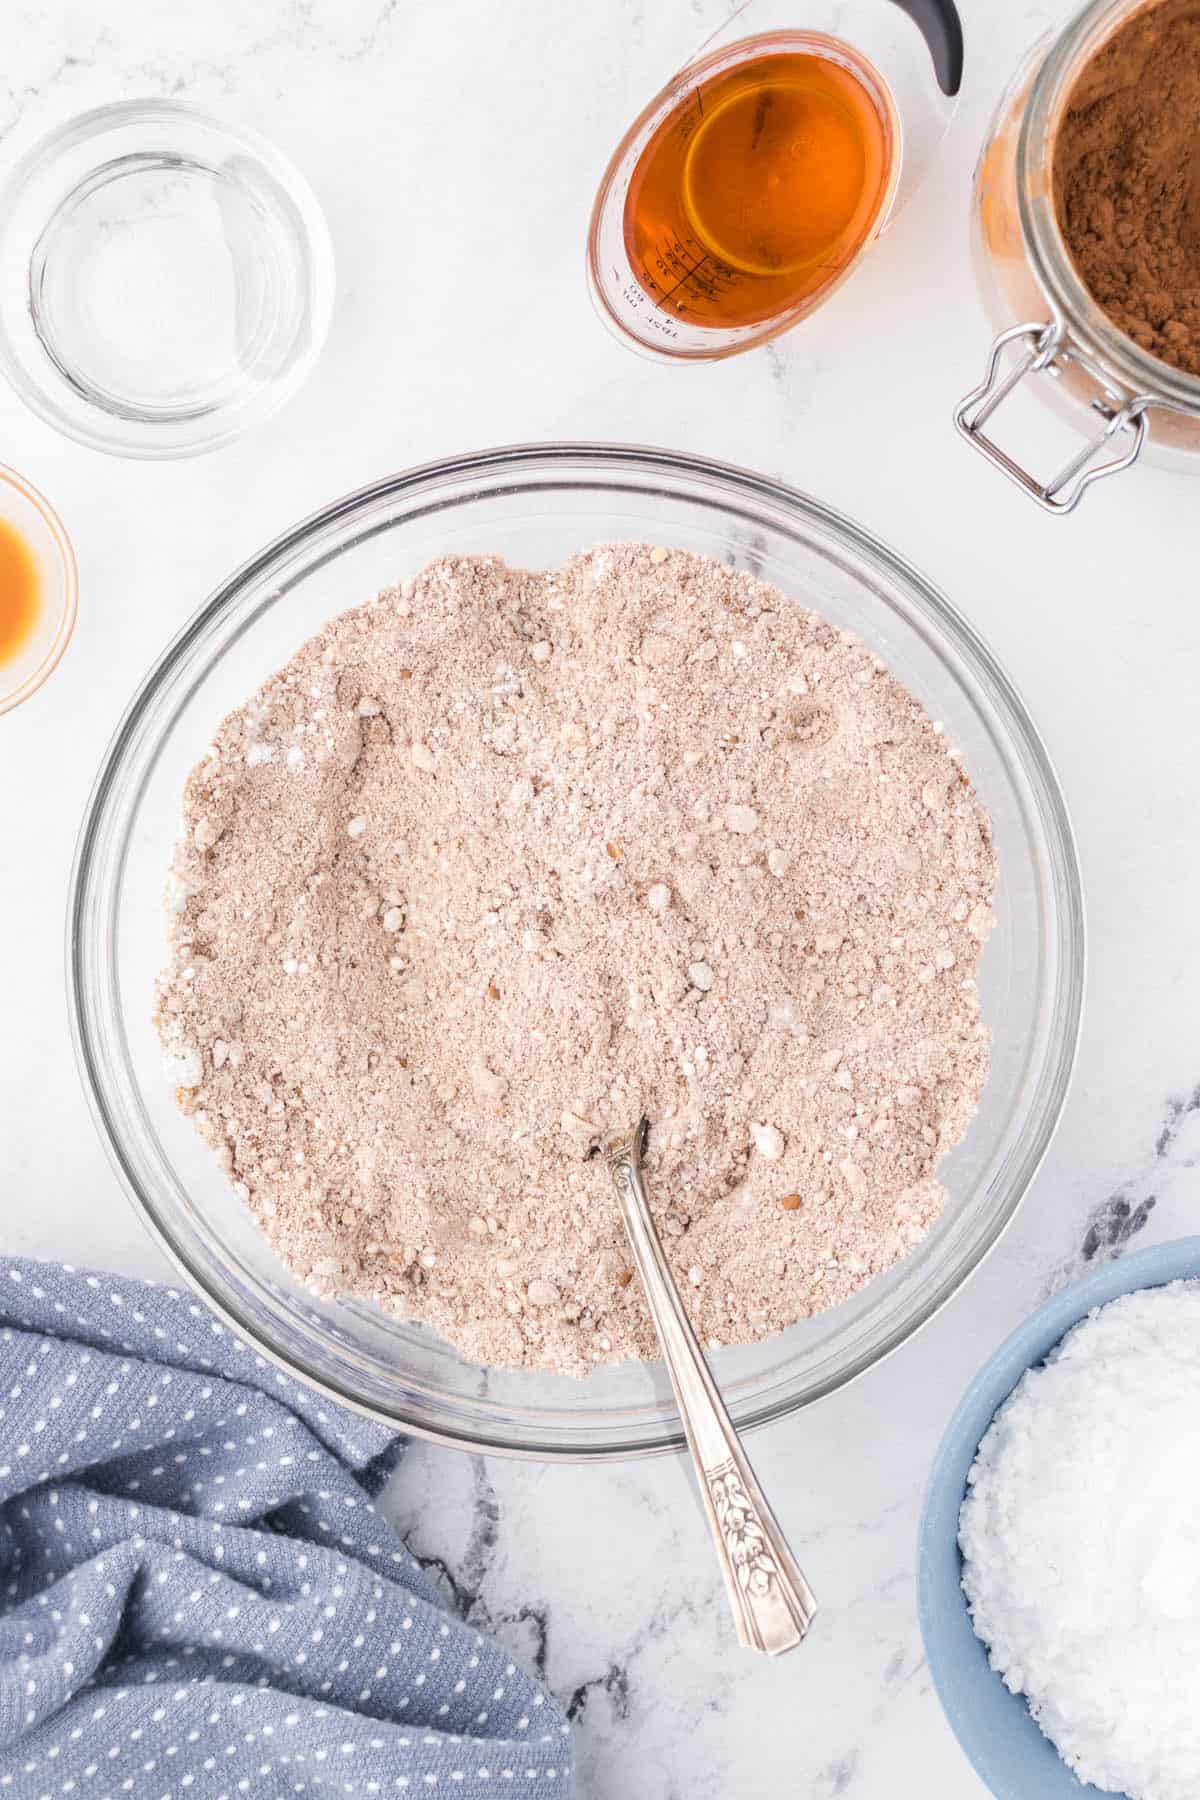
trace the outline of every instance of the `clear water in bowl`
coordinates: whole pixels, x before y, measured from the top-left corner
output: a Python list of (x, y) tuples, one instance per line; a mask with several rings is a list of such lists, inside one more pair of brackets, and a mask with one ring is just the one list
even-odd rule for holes
[[(475, 1367), (430, 1333), (367, 1306), (316, 1301), (278, 1262), (191, 1126), (176, 1110), (151, 1021), (154, 979), (165, 958), (163, 898), (186, 772), (201, 757), (217, 723), (330, 617), (447, 552), (500, 554), (513, 564), (546, 568), (597, 542), (627, 539), (682, 546), (754, 571), (867, 641), (948, 731), (989, 810), (999, 854), (998, 926), (981, 965), (981, 1007), (993, 1033), (992, 1071), (974, 1125), (940, 1171), (950, 1195), (943, 1217), (911, 1256), (847, 1303), (761, 1344), (715, 1351), (714, 1367), (740, 1425), (776, 1417), (836, 1387), (892, 1349), (935, 1310), (994, 1242), (1030, 1181), (1060, 1110), (1075, 1046), (1082, 976), (1082, 925), (1074, 854), (1058, 790), (1028, 719), (986, 652), (920, 577), (852, 527), (779, 485), (683, 457), (594, 447), (497, 452), (382, 483), (328, 509), (265, 552), (208, 602), (152, 672), (118, 733), (81, 838), (73, 906), (72, 991), (81, 1061), (99, 1121), (135, 1202), (208, 1299), (268, 1353), (337, 1396), (410, 1429), (469, 1446), (546, 1456), (632, 1455), (679, 1442), (678, 1423), (661, 1366), (602, 1367), (586, 1380)], [(598, 1176), (596, 1205), (609, 1203)]]
[(98, 405), (147, 417), (218, 407), (250, 377), (268, 379), (281, 355), (272, 356), (273, 342), (289, 346), (296, 329), (288, 303), (300, 290), (266, 209), (232, 160), (223, 166), (145, 153), (116, 159), (94, 173), (62, 202), (37, 243), (31, 273), (31, 299), (42, 343), (61, 369), (89, 388)]
[(0, 370), (38, 415), (83, 443), (120, 455), (151, 458), (199, 453), (227, 441), (281, 405), (309, 373), (331, 318), (334, 278), (332, 246), (317, 200), (300, 174), (269, 142), (182, 102), (148, 99), (101, 107), (70, 120), (42, 140), (7, 174), (0, 197)]

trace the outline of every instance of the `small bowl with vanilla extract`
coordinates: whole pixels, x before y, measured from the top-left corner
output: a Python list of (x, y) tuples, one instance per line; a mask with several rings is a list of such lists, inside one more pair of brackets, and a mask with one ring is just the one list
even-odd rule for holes
[(73, 631), (77, 609), (77, 570), (73, 548), (59, 517), (44, 496), (13, 469), (0, 465), (0, 715), (9, 712), (37, 691), (61, 660)]

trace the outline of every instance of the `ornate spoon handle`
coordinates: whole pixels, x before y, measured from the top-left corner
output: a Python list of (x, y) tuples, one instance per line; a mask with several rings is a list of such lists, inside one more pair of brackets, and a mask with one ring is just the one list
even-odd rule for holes
[(657, 1332), (696, 1469), (741, 1644), (772, 1656), (794, 1648), (805, 1636), (816, 1610), (814, 1597), (761, 1490), (696, 1339), (654, 1226), (642, 1171), (642, 1156), (649, 1124), (643, 1116), (632, 1133), (609, 1146), (605, 1154), (615, 1185), (625, 1228)]

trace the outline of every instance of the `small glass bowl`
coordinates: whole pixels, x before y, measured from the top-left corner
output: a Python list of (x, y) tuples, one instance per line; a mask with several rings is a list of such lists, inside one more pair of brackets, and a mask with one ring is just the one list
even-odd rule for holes
[(77, 612), (77, 570), (73, 548), (61, 521), (49, 502), (17, 472), (0, 464), (0, 518), (13, 525), (34, 556), (39, 576), (39, 606), (31, 636), (12, 658), (0, 664), (0, 714), (7, 713), (29, 697), (43, 684), (62, 658), (73, 631)]
[[(993, 1036), (990, 1076), (969, 1133), (939, 1169), (949, 1195), (942, 1215), (912, 1254), (846, 1302), (763, 1342), (713, 1351), (712, 1364), (740, 1429), (779, 1418), (834, 1389), (880, 1360), (934, 1314), (1001, 1235), (1041, 1161), (1065, 1098), (1078, 1033), (1083, 981), (1083, 921), (1077, 861), (1061, 794), (1035, 729), (1006, 677), (971, 628), (917, 571), (854, 524), (776, 481), (678, 453), (598, 445), (548, 445), (490, 451), (382, 479), (305, 520), (233, 574), (183, 628), (136, 693), (105, 757), (83, 823), (71, 889), (68, 958), (73, 1032), (89, 1101), (121, 1180), (162, 1245), (212, 1308), (288, 1372), (391, 1426), (475, 1450), (569, 1459), (629, 1456), (681, 1446), (681, 1428), (662, 1363), (600, 1366), (586, 1379), (477, 1366), (425, 1328), (363, 1303), (320, 1300), (281, 1264), (190, 1122), (177, 1109), (152, 1019), (155, 978), (167, 959), (164, 887), (175, 844), (185, 775), (204, 754), (215, 725), (337, 613), (411, 577), (437, 555), (495, 554), (517, 567), (549, 568), (596, 544), (624, 539), (682, 547), (755, 573), (864, 639), (947, 731), (989, 812), (999, 861), (998, 922), (980, 963), (980, 1002)], [(598, 1178), (596, 1205), (612, 1204)]]
[(231, 128), (180, 102), (145, 101), (109, 106), (84, 114), (44, 139), (13, 170), (0, 194), (0, 367), (19, 395), (49, 424), (93, 448), (136, 458), (180, 456), (216, 448), (277, 409), (305, 379), (323, 343), (333, 309), (333, 252), (321, 210), (306, 181), (274, 147), (251, 131)]

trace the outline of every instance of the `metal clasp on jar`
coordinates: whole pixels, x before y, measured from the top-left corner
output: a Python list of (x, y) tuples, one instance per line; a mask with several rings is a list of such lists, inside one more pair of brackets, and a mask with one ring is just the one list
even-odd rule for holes
[[(1153, 394), (1125, 395), (1116, 388), (1111, 377), (1070, 339), (1064, 321), (1024, 322), (1003, 331), (992, 343), (985, 379), (955, 408), (954, 422), (961, 435), (1046, 510), (1057, 515), (1072, 512), (1092, 483), (1130, 467), (1139, 457), (1147, 435), (1145, 409), (1156, 402)], [(1082, 368), (1101, 390), (1090, 404), (1104, 422), (1103, 429), (1045, 483), (1027, 470), (986, 434), (983, 428), (1027, 374), (1060, 375), (1069, 363)], [(1023, 351), (1006, 374), (1003, 370), (1006, 349), (1012, 344), (1024, 344)], [(1120, 454), (1098, 461), (1107, 447), (1122, 436), (1129, 439)]]

